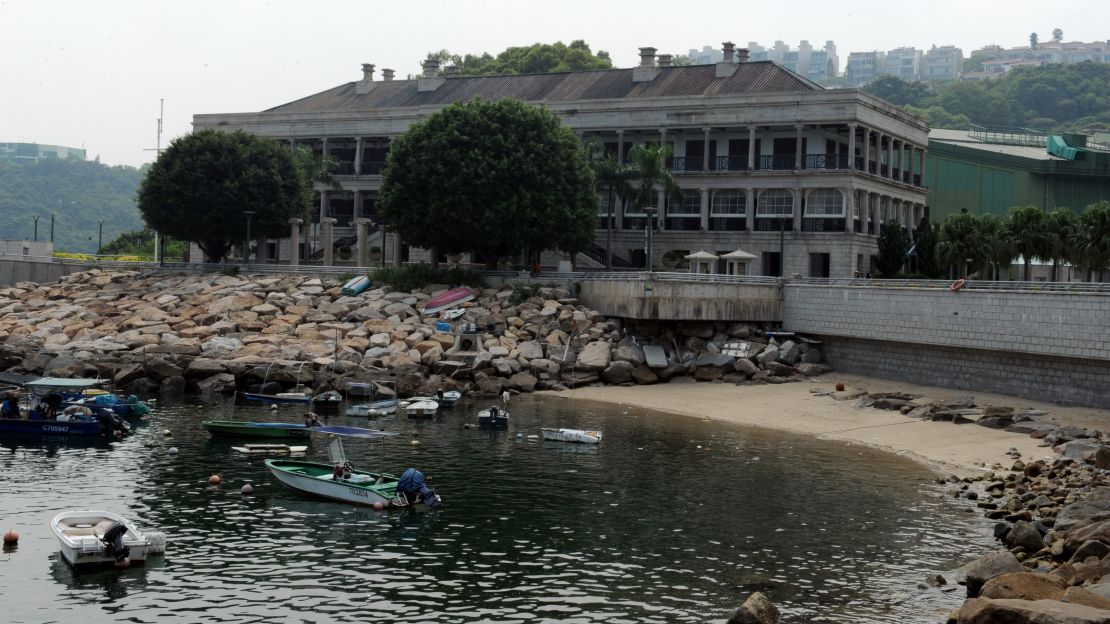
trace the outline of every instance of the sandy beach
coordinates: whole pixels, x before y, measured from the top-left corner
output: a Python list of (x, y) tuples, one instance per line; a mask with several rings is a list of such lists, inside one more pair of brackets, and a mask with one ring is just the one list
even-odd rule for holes
[(984, 467), (999, 463), (1008, 468), (1014, 461), (1006, 452), (1015, 447), (1026, 461), (1054, 457), (1053, 451), (1039, 439), (971, 424), (955, 425), (949, 422), (919, 421), (892, 411), (853, 407), (853, 400), (840, 401), (810, 393), (813, 388), (831, 390), (836, 383), (873, 392), (901, 392), (921, 395), (923, 401), (969, 395), (974, 397), (977, 405), (992, 405), (1042, 409), (1049, 413), (1047, 418), (1056, 423), (1105, 429), (1110, 422), (1110, 411), (1069, 407), (994, 394), (963, 392), (857, 376), (831, 373), (814, 382), (743, 386), (714, 383), (665, 384), (633, 387), (587, 387), (564, 392), (548, 392), (549, 396), (606, 402), (811, 435), (821, 438), (863, 444), (908, 456), (931, 465), (940, 472), (968, 476), (981, 473)]

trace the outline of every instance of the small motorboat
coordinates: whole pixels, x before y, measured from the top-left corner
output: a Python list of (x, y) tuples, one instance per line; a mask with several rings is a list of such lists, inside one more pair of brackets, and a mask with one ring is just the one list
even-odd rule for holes
[(374, 417), (394, 414), (397, 410), (400, 403), (399, 399), (386, 399), (360, 404), (348, 405), (345, 411), (347, 416), (359, 416)]
[(452, 407), (462, 398), (462, 392), (455, 390), (449, 390), (437, 394), (437, 401), (441, 407)]
[(109, 564), (121, 567), (144, 562), (149, 554), (164, 551), (164, 537), (159, 533), (144, 534), (132, 522), (111, 511), (65, 511), (56, 515), (51, 522), (51, 528), (61, 544), (61, 555), (72, 566), (98, 565)]
[(471, 289), (464, 287), (459, 287), (445, 292), (426, 301), (422, 309), (422, 314), (427, 315), (433, 315), (474, 299), (476, 295)]
[(243, 392), (241, 394), (245, 400), (272, 403), (311, 403), (313, 400), (313, 395), (306, 391), (292, 391), (273, 394), (267, 394)]
[(257, 422), (222, 420), (211, 420), (201, 422), (202, 427), (213, 436), (248, 437), (279, 438), (309, 438), (311, 428), (304, 424), (298, 423), (276, 422)]
[(434, 417), (439, 407), (439, 403), (435, 398), (429, 397), (413, 397), (408, 399), (401, 401), (399, 407), (405, 415), (411, 418), (424, 417)]
[(341, 294), (345, 296), (354, 296), (359, 294), (368, 289), (371, 285), (371, 281), (368, 276), (362, 275), (353, 278), (344, 284), (344, 285), (341, 289)]
[(333, 389), (316, 395), (312, 399), (314, 409), (321, 411), (327, 411), (331, 412), (338, 411), (338, 405), (342, 402), (343, 398), (341, 394)]
[(0, 434), (86, 436), (121, 436), (130, 430), (130, 426), (110, 409), (104, 409), (73, 402), (80, 399), (80, 391), (104, 382), (93, 379), (38, 378), (25, 383), (24, 387), (28, 392), (25, 403), (20, 403), (13, 394), (4, 398), (5, 408), (11, 408), (15, 417), (0, 418)]
[(283, 444), (245, 444), (245, 445), (232, 447), (232, 449), (241, 454), (258, 456), (259, 455), (298, 456), (306, 454), (308, 446), (291, 446)]
[(451, 321), (457, 319), (465, 314), (465, 310), (457, 308), (448, 310), (443, 313), (442, 318), (446, 321)]
[(570, 429), (561, 428), (557, 429), (553, 428), (541, 428), (542, 435), (545, 440), (589, 444), (599, 444), (603, 436), (602, 431)]
[(478, 423), (480, 427), (493, 427), (500, 428), (507, 427), (509, 421), (510, 413), (506, 410), (492, 405), (490, 408), (478, 411)]
[(399, 478), (385, 473), (357, 470), (347, 461), (343, 448), (341, 437), (352, 437), (384, 440), (390, 433), (351, 428), (346, 428), (352, 431), (348, 433), (335, 432), (335, 436), (328, 445), (330, 464), (288, 459), (267, 459), (264, 463), (275, 478), (285, 486), (303, 493), (322, 498), (360, 505), (374, 505), (379, 503), (385, 507), (408, 507), (420, 504), (430, 508), (438, 507), (442, 500), (437, 493), (426, 485), (424, 475), (414, 468), (407, 469)]

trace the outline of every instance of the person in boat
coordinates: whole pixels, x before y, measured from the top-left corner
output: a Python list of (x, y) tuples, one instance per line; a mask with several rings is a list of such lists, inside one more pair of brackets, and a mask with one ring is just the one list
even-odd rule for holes
[(338, 462), (334, 463), (332, 479), (335, 480), (349, 480), (353, 472), (353, 465), (349, 462), (345, 462), (341, 464)]
[(509, 404), (510, 398), (510, 393), (507, 389), (502, 392), (501, 397), (503, 404), (507, 406)]
[(491, 420), (497, 420), (499, 416), (500, 411), (498, 407), (494, 405), (489, 408), (489, 413)]
[(437, 390), (436, 394), (438, 402), (442, 402), (444, 398), (444, 392), (442, 388)]
[(308, 427), (317, 427), (321, 425), (319, 420), (318, 415), (313, 412), (309, 411), (310, 412), (305, 412), (304, 416), (305, 426)]
[(15, 392), (10, 392), (5, 397), (2, 403), (0, 403), (0, 418), (9, 419), (20, 419), (21, 417), (17, 396)]
[(43, 405), (45, 419), (49, 420), (56, 419), (59, 413), (59, 407), (63, 400), (62, 396), (57, 393), (50, 393), (44, 398)]

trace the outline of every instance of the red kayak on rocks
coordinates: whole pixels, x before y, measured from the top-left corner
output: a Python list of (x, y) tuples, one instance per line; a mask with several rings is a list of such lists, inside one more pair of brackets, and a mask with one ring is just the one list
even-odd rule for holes
[(455, 306), (474, 299), (476, 295), (471, 289), (464, 287), (449, 290), (439, 295), (428, 300), (423, 307), (421, 312), (425, 315), (432, 315), (451, 308)]

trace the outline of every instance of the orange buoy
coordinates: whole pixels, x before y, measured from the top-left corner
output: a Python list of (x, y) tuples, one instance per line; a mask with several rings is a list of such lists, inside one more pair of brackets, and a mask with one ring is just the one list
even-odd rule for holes
[(222, 480), (220, 474), (210, 476), (208, 483), (211, 485), (219, 485)]
[(17, 543), (19, 538), (19, 534), (13, 530), (9, 529), (8, 531), (3, 534), (3, 544), (13, 544)]
[(966, 286), (967, 282), (965, 278), (960, 278), (955, 281), (948, 287), (951, 292), (956, 292), (960, 290)]
[(843, 383), (837, 383), (835, 386), (835, 390), (838, 392), (842, 392), (846, 389)]
[(377, 501), (373, 503), (372, 508), (376, 511), (383, 511), (385, 508), (385, 506), (381, 501)]

